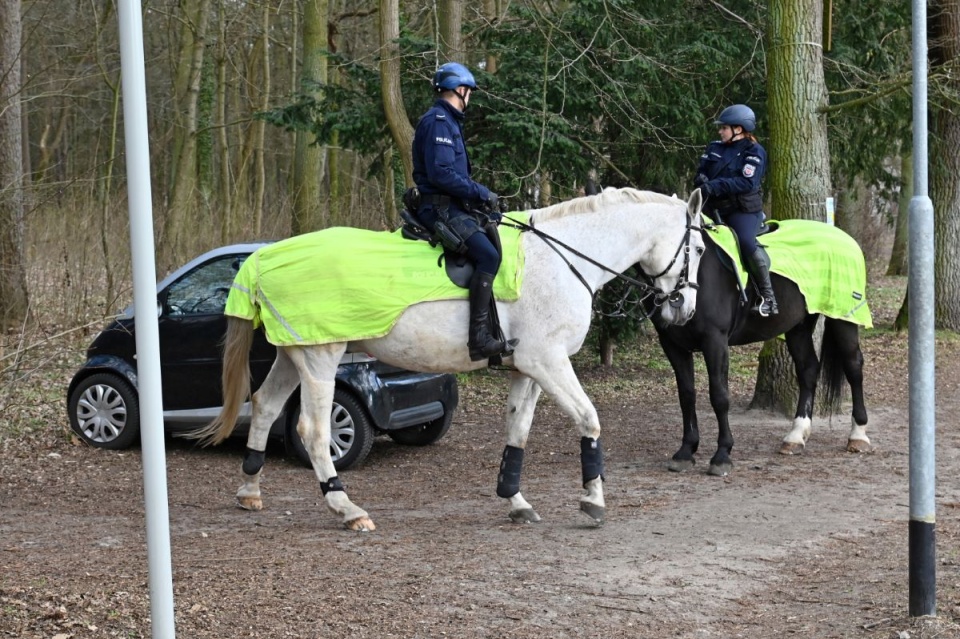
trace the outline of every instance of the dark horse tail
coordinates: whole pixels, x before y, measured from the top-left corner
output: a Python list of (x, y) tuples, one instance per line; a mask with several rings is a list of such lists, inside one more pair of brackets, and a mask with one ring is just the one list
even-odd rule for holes
[(823, 338), (820, 361), (821, 365), (820, 374), (820, 406), (827, 411), (832, 412), (839, 408), (844, 374), (841, 349), (839, 347), (837, 329), (839, 320), (829, 318), (825, 318)]

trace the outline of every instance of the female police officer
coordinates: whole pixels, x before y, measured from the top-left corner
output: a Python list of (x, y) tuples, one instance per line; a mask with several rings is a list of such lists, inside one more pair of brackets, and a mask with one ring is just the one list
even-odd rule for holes
[(751, 277), (757, 285), (761, 296), (753, 311), (764, 317), (777, 314), (778, 310), (769, 274), (770, 260), (764, 249), (757, 243), (756, 235), (763, 221), (761, 180), (765, 170), (767, 159), (765, 150), (757, 141), (752, 132), (756, 126), (756, 118), (752, 109), (741, 103), (724, 109), (716, 122), (721, 139), (710, 143), (701, 158), (694, 184), (709, 198), (704, 209), (718, 221), (733, 228), (738, 238), (741, 252), (745, 259)]
[(421, 196), (418, 216), (431, 232), (435, 231), (435, 224), (439, 218), (465, 242), (468, 256), (474, 261), (475, 269), (470, 285), (470, 316), (468, 349), (473, 362), (507, 352), (507, 343), (492, 336), (489, 325), (493, 282), (500, 266), (500, 255), (470, 210), (486, 206), (492, 216), (497, 214), (498, 195), (471, 179), (471, 168), (463, 138), (462, 124), (471, 93), (477, 86), (473, 75), (463, 64), (448, 62), (439, 68), (433, 77), (433, 87), (438, 96), (433, 105), (421, 118), (417, 126), (413, 143), (413, 177)]

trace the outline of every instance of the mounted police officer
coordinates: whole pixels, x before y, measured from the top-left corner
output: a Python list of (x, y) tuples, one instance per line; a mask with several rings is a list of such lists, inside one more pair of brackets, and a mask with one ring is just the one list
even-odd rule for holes
[(752, 133), (757, 126), (753, 109), (741, 103), (724, 108), (716, 122), (721, 139), (710, 143), (701, 157), (694, 183), (708, 199), (703, 209), (717, 221), (731, 227), (735, 232), (750, 275), (760, 292), (760, 299), (752, 310), (764, 317), (778, 314), (778, 309), (770, 278), (770, 260), (764, 248), (757, 243), (756, 236), (764, 220), (761, 183), (767, 163), (767, 153)]
[(462, 131), (464, 116), (472, 91), (478, 89), (473, 75), (464, 65), (449, 61), (437, 70), (432, 82), (437, 98), (432, 107), (420, 118), (413, 142), (413, 177), (421, 196), (417, 215), (430, 232), (436, 232), (436, 224), (439, 220), (464, 242), (467, 256), (474, 262), (475, 270), (469, 285), (470, 297), (469, 349), (471, 360), (476, 361), (511, 352), (506, 342), (493, 336), (490, 329), (490, 308), (493, 301), (493, 283), (500, 266), (500, 253), (488, 237), (477, 218), (471, 211), (483, 208), (494, 221), (499, 221), (498, 195), (471, 179), (471, 167)]

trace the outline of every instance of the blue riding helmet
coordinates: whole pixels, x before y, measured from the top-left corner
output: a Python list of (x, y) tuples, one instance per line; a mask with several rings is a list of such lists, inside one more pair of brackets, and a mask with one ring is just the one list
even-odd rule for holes
[(472, 89), (477, 89), (477, 84), (472, 74), (464, 65), (454, 62), (447, 62), (440, 67), (436, 72), (433, 79), (433, 86), (436, 91), (449, 90), (454, 91), (461, 86), (466, 86)]
[(756, 127), (756, 118), (753, 110), (746, 105), (740, 104), (735, 104), (724, 109), (714, 124), (717, 125), (741, 126), (746, 132), (752, 132)]

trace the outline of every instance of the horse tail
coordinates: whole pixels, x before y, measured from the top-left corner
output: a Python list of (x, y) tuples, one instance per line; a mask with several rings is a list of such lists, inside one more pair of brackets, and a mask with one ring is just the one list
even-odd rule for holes
[(842, 385), (844, 378), (842, 355), (837, 343), (838, 336), (836, 330), (836, 324), (839, 320), (825, 318), (823, 338), (821, 352), (821, 368), (820, 372), (821, 388), (820, 401), (821, 407), (824, 411), (835, 412), (839, 409), (841, 398)]
[(233, 431), (242, 405), (250, 395), (250, 375), (249, 356), (254, 334), (252, 321), (235, 317), (228, 317), (223, 349), (222, 387), (223, 405), (220, 413), (210, 424), (191, 434), (192, 438), (198, 439), (203, 446), (222, 443)]

